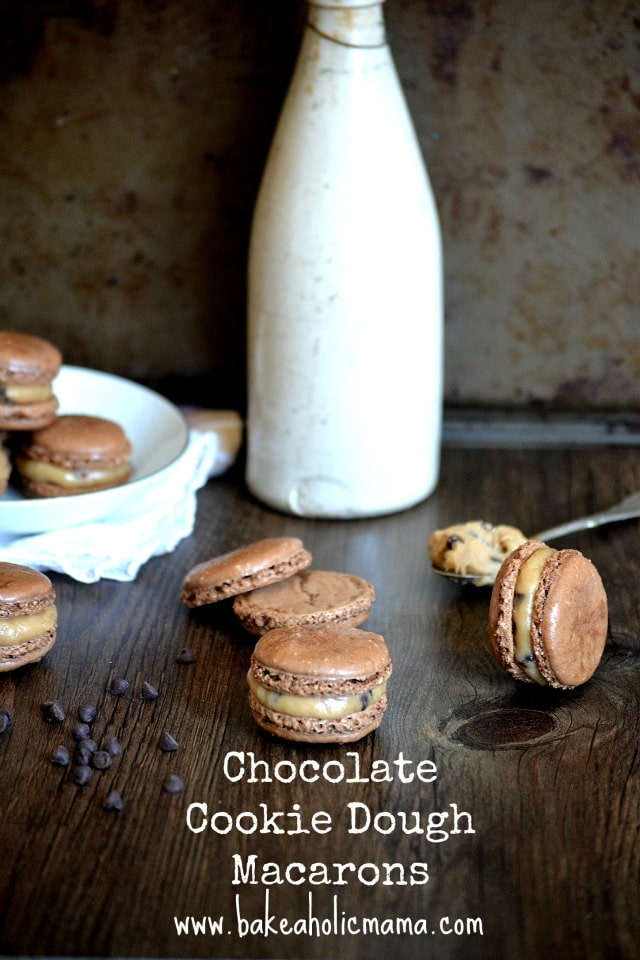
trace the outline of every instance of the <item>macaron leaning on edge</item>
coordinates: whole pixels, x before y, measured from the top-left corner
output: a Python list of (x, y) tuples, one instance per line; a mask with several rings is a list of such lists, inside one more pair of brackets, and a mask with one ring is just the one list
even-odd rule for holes
[(12, 431), (34, 430), (46, 425), (54, 419), (58, 408), (58, 401), (52, 389), (52, 383), (59, 371), (63, 358), (57, 347), (42, 338), (13, 331), (0, 331), (0, 428)]
[(309, 566), (313, 557), (298, 537), (278, 537), (258, 540), (198, 564), (189, 571), (184, 579), (180, 598), (187, 607), (196, 607), (214, 603), (286, 578)]
[(259, 639), (252, 654), (248, 676), (250, 709), (257, 724), (267, 732), (292, 741), (329, 744), (357, 741), (377, 728), (381, 722), (387, 706), (387, 682), (392, 670), (390, 655), (384, 640), (379, 634), (342, 624), (284, 627), (267, 632)]
[(55, 604), (55, 592), (51, 582), (46, 575), (28, 566), (0, 561), (0, 672), (11, 671), (31, 662), (39, 661), (55, 642), (57, 629), (57, 610)]
[(589, 680), (600, 662), (606, 643), (608, 627), (608, 608), (606, 592), (599, 574), (592, 562), (576, 549), (556, 550), (537, 540), (529, 540), (514, 550), (501, 565), (492, 590), (489, 613), (489, 632), (490, 646), (499, 664), (516, 679), (569, 690)]
[(28, 434), (15, 458), (15, 464), (25, 494), (32, 497), (48, 497), (67, 496), (111, 488), (126, 483), (131, 475), (130, 459), (132, 451), (131, 444), (121, 426), (107, 418), (78, 414), (67, 414), (56, 418), (50, 425)]

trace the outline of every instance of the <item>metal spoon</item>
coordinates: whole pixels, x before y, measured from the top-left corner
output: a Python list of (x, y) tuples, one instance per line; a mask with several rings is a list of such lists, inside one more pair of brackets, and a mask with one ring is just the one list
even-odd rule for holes
[[(603, 510), (550, 528), (532, 535), (529, 539), (536, 539), (545, 542), (563, 537), (569, 534), (593, 528), (607, 524), (632, 519), (640, 518), (640, 490), (627, 496), (617, 503)], [(440, 569), (433, 566), (432, 569), (438, 574), (462, 584), (478, 586), (489, 586), (493, 584), (498, 567), (492, 574), (461, 574)]]

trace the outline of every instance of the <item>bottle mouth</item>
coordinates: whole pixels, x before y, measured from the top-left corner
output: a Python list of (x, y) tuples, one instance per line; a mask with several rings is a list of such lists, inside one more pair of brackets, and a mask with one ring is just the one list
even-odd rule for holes
[(366, 49), (384, 47), (387, 42), (381, 3), (358, 3), (358, 0), (349, 0), (345, 3), (336, 2), (332, 3), (328, 0), (322, 0), (322, 3), (311, 3), (308, 8), (306, 24), (311, 29), (326, 40), (349, 47)]

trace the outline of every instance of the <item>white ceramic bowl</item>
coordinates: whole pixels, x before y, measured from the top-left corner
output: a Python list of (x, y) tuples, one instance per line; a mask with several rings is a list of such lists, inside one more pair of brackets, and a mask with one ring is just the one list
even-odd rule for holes
[(86, 414), (100, 416), (118, 422), (132, 443), (132, 478), (124, 485), (107, 490), (54, 498), (28, 499), (11, 487), (0, 499), (0, 535), (33, 534), (102, 519), (115, 511), (147, 499), (163, 484), (171, 481), (171, 472), (179, 470), (181, 459), (187, 448), (189, 432), (185, 419), (176, 407), (154, 391), (126, 379), (99, 371), (64, 364), (54, 382), (54, 391), (59, 401), (59, 414)]

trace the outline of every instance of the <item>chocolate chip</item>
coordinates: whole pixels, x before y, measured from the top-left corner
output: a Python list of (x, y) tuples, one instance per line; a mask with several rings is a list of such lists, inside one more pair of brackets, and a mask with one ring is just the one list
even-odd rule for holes
[(51, 761), (53, 765), (62, 766), (68, 766), (70, 762), (70, 756), (69, 751), (66, 746), (60, 745), (56, 750), (52, 757)]
[(90, 734), (90, 726), (86, 723), (76, 723), (73, 727), (71, 732), (73, 737), (77, 742), (83, 739), (89, 738)]
[(112, 681), (110, 688), (111, 693), (116, 696), (120, 696), (126, 693), (129, 688), (129, 684), (127, 680), (123, 678), (117, 678)]
[(172, 794), (176, 794), (182, 792), (185, 787), (183, 780), (178, 776), (174, 774), (169, 774), (165, 779), (163, 785), (163, 791)]
[(165, 731), (161, 734), (158, 745), (163, 752), (173, 752), (177, 750), (179, 746), (179, 744), (172, 735)]
[(89, 766), (83, 765), (77, 765), (74, 769), (73, 779), (76, 784), (80, 786), (86, 785), (92, 779), (93, 772)]
[(87, 704), (80, 707), (78, 711), (78, 718), (84, 723), (88, 724), (92, 723), (96, 716), (96, 707), (91, 704)]
[(116, 737), (114, 736), (108, 738), (103, 745), (103, 750), (109, 754), (112, 757), (120, 756), (123, 751), (122, 745)]
[(74, 753), (74, 761), (79, 766), (87, 766), (91, 763), (93, 754), (91, 751), (84, 747), (78, 745)]
[(120, 812), (123, 808), (123, 801), (119, 791), (111, 790), (103, 802), (103, 809), (110, 811), (115, 811)]
[(111, 765), (111, 755), (105, 750), (100, 750), (93, 754), (92, 763), (94, 768), (100, 770), (108, 769)]
[(63, 722), (66, 717), (66, 713), (60, 702), (55, 699), (50, 699), (41, 704), (41, 709), (44, 721), (48, 723), (58, 723)]
[(156, 699), (159, 695), (159, 691), (150, 683), (145, 681), (142, 686), (140, 697), (143, 700), (151, 701)]
[(0, 711), (0, 735), (6, 732), (13, 722), (13, 717), (10, 711), (3, 707)]
[(191, 650), (187, 648), (183, 648), (180, 652), (176, 658), (176, 662), (180, 664), (190, 664), (196, 662), (196, 657), (195, 653)]
[(453, 534), (447, 537), (446, 545), (447, 549), (452, 549), (455, 544), (464, 542), (462, 537), (457, 534)]

